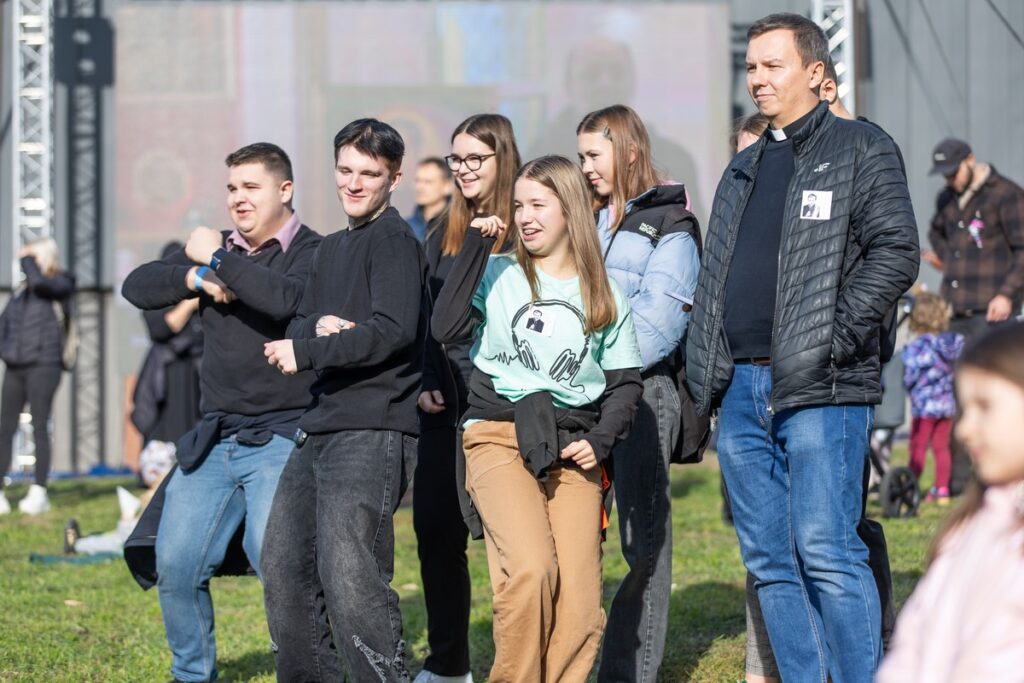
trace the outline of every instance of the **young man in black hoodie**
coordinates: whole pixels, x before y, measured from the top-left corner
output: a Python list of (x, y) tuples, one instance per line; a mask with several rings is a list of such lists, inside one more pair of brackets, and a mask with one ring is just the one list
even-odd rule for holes
[(210, 681), (216, 677), (213, 609), (208, 582), (221, 563), (238, 526), (245, 520), (244, 548), (251, 565), (258, 568), (265, 525), (279, 477), (290, 452), (299, 417), (307, 404), (312, 372), (286, 378), (264, 364), (263, 343), (281, 337), (298, 308), (320, 236), (302, 224), (291, 206), (293, 182), (291, 163), (283, 149), (268, 143), (255, 143), (228, 155), (227, 204), (236, 229), (230, 233), (199, 226), (192, 232), (184, 249), (135, 269), (123, 282), (122, 296), (143, 310), (159, 309), (198, 295), (204, 336), (203, 361), (200, 374), (202, 421), (178, 442), (178, 468), (168, 484), (156, 544), (159, 595), (168, 641), (173, 652), (172, 675), (179, 681)]
[(373, 119), (359, 119), (342, 128), (334, 140), (336, 189), (349, 220), (344, 228), (326, 238), (318, 251), (297, 316), (288, 327), (287, 339), (266, 344), (268, 362), (287, 374), (312, 368), (319, 377), (312, 387), (313, 403), (300, 420), (295, 449), (281, 478), (268, 523), (263, 559), (266, 606), (280, 681), (344, 680), (334, 645), (340, 650), (350, 681), (408, 681), (397, 595), (389, 586), (393, 575), (394, 541), (392, 517), (406, 485), (405, 459), (414, 453), (418, 424), (416, 408), (426, 327), (425, 287), (426, 267), (423, 251), (410, 227), (388, 201), (400, 181), (404, 142), (392, 127)]

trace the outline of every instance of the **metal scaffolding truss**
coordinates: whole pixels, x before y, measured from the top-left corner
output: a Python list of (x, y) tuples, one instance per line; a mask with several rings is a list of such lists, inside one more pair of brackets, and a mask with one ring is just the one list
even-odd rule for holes
[(857, 21), (856, 12), (856, 0), (814, 0), (811, 17), (825, 32), (829, 41), (829, 48), (838, 78), (838, 94), (850, 112), (856, 114), (856, 53), (855, 30)]
[(109, 21), (102, 14), (102, 0), (60, 0), (55, 23), (55, 41), (58, 47), (56, 76), (67, 92), (66, 135), (68, 155), (66, 161), (67, 194), (63, 198), (66, 203), (68, 226), (68, 262), (76, 278), (75, 316), (80, 342), (78, 357), (72, 377), (72, 468), (77, 471), (85, 465), (106, 462), (105, 406), (106, 402), (106, 297), (110, 292), (103, 279), (103, 162), (102, 145), (103, 121), (102, 91), (113, 81), (113, 31)]
[[(12, 259), (16, 257), (22, 245), (29, 241), (52, 235), (53, 113), (52, 44), (51, 35), (53, 8), (51, 0), (17, 0), (13, 4), (11, 47), (11, 68), (13, 100), (11, 126), (13, 144), (12, 183)], [(13, 273), (19, 272), (15, 263)]]
[[(67, 216), (66, 250), (68, 267), (77, 280), (73, 314), (79, 334), (78, 359), (72, 375), (71, 420), (72, 470), (106, 460), (105, 404), (106, 400), (106, 296), (110, 291), (103, 279), (102, 184), (102, 89), (112, 84), (113, 28), (102, 14), (101, 0), (15, 0), (11, 25), (12, 137), (12, 256), (16, 256), (26, 242), (54, 235), (54, 182), (56, 130), (64, 131), (68, 156), (59, 164), (67, 189), (60, 200)], [(54, 118), (58, 82), (67, 88), (66, 109), (58, 128)], [(19, 266), (14, 262), (12, 273), (19, 273)]]

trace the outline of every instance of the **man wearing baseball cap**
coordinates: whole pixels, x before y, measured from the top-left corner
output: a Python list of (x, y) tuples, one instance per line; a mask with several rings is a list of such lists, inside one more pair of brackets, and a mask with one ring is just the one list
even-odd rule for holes
[[(962, 334), (968, 341), (993, 325), (1019, 314), (1024, 292), (1024, 189), (1012, 181), (998, 174), (990, 164), (978, 162), (969, 145), (962, 140), (949, 138), (940, 142), (933, 151), (931, 174), (943, 175), (946, 183), (938, 195), (936, 212), (932, 220), (929, 238), (934, 251), (921, 254), (924, 260), (943, 273), (942, 294), (952, 307), (951, 331)], [(954, 495), (963, 489), (970, 469), (966, 456), (955, 449), (951, 488)]]

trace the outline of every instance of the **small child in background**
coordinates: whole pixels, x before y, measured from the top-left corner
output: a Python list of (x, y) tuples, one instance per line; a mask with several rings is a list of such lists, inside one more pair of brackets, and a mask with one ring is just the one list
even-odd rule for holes
[(935, 460), (935, 483), (927, 495), (926, 501), (934, 501), (941, 505), (949, 504), (949, 487), (951, 468), (950, 438), (956, 406), (953, 384), (954, 366), (963, 348), (964, 339), (961, 335), (949, 332), (950, 307), (938, 294), (925, 291), (916, 296), (910, 318), (910, 330), (919, 336), (903, 348), (904, 384), (910, 393), (912, 421), (910, 440), (910, 468), (918, 478), (923, 471), (929, 445)]
[(992, 330), (967, 349), (956, 372), (957, 396), (961, 411), (955, 433), (970, 455), (977, 478), (966, 491), (963, 503), (948, 519), (935, 540), (927, 572), (899, 615), (892, 648), (879, 670), (875, 683), (953, 683), (983, 681), (1021, 681), (1024, 677), (1024, 324), (1014, 323)]

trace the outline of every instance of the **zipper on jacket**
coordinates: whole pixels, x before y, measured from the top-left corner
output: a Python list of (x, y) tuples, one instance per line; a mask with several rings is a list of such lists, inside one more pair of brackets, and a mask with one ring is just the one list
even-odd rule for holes
[[(770, 416), (774, 414), (774, 402), (776, 391), (774, 372), (775, 347), (777, 334), (777, 313), (781, 288), (782, 265), (782, 254), (788, 233), (789, 221), (787, 215), (788, 211), (784, 211), (777, 265), (778, 269), (776, 281), (776, 293), (775, 306), (773, 310), (772, 337), (769, 369), (771, 374), (772, 382), (767, 411)], [(794, 172), (786, 191), (787, 200), (792, 196), (791, 191), (797, 180), (799, 170), (797, 162), (799, 156), (794, 141), (793, 146)], [(836, 388), (833, 384), (833, 396)], [(835, 374), (833, 374), (833, 383), (835, 380)]]
[[(734, 225), (727, 226), (728, 231), (726, 248), (728, 259), (724, 269), (727, 274), (731, 268), (739, 226), (736, 216), (741, 220), (753, 189), (753, 179), (750, 179), (750, 183), (741, 196), (739, 206), (739, 211), (734, 213), (733, 221)], [(708, 377), (716, 365), (718, 349), (717, 338), (711, 349), (708, 363), (705, 369), (704, 388), (709, 408), (711, 403), (711, 399), (708, 388), (709, 384)], [(709, 329), (724, 336), (723, 320), (724, 314), (724, 300), (718, 302), (718, 306)], [(719, 298), (724, 299), (725, 282), (723, 282)]]
[(775, 304), (773, 308), (772, 333), (772, 340), (770, 346), (769, 371), (772, 381), (772, 386), (770, 390), (767, 411), (770, 419), (774, 412), (774, 397), (775, 393), (774, 370), (775, 345), (776, 335), (777, 312), (781, 287), (780, 283), (781, 277), (781, 270), (782, 246), (785, 235), (786, 224), (784, 220), (780, 237), (780, 244), (777, 259), (776, 293)]
[(837, 393), (837, 386), (838, 366), (835, 358), (834, 353), (830, 353), (831, 361), (832, 386), (831, 396), (832, 400), (835, 400)]

